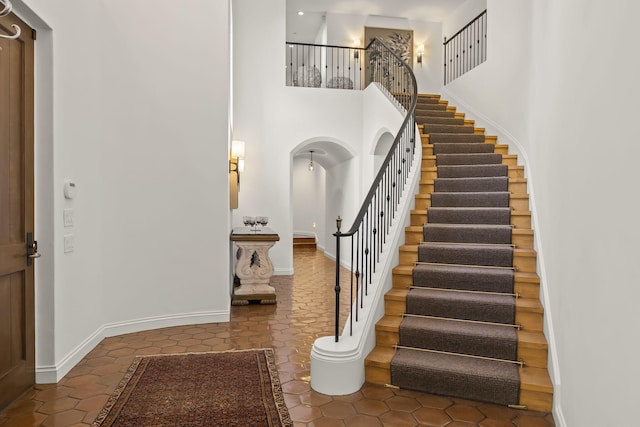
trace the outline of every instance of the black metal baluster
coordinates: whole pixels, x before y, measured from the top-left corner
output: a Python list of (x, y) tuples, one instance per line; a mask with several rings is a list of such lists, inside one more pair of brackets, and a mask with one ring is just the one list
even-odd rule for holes
[[(353, 268), (354, 264), (353, 263), (354, 247), (353, 236), (351, 236), (351, 249), (350, 272), (350, 304), (349, 302), (350, 310), (350, 336), (354, 335), (353, 334), (353, 320), (354, 318), (353, 307), (354, 299), (353, 301), (354, 289), (354, 279)], [(357, 308), (357, 303), (356, 306)]]
[(335, 295), (336, 300), (335, 303), (335, 342), (339, 342), (339, 331), (340, 297), (340, 241), (341, 233), (340, 229), (342, 220), (339, 215), (337, 219), (336, 218), (337, 232), (333, 235), (336, 236), (336, 272)]

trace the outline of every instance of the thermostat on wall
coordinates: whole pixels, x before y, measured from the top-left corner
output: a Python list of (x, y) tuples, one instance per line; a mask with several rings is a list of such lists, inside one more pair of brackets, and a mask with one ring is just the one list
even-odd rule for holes
[(76, 183), (70, 180), (65, 180), (64, 185), (64, 195), (66, 199), (72, 199), (75, 197), (76, 193)]

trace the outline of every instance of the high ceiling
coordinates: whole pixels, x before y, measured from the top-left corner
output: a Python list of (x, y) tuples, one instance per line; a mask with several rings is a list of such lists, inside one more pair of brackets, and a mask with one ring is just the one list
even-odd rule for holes
[[(467, 0), (287, 0), (287, 41), (296, 42), (313, 42), (322, 22), (322, 18), (327, 12), (332, 13), (367, 15), (377, 15), (390, 17), (419, 19), (426, 21), (440, 21), (464, 3)], [(303, 17), (298, 15), (298, 11), (304, 11)]]

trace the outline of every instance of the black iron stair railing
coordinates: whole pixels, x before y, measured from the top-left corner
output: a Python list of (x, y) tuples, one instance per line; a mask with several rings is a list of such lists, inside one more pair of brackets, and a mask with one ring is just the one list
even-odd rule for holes
[(487, 56), (487, 10), (485, 10), (450, 38), (444, 40), (444, 83), (445, 85), (474, 68), (485, 61)]
[[(340, 266), (342, 261), (349, 265), (351, 280), (350, 285), (352, 294), (350, 315), (349, 334), (353, 335), (353, 323), (358, 321), (359, 310), (363, 308), (363, 302), (379, 262), (383, 247), (386, 242), (407, 183), (409, 174), (413, 166), (416, 139), (415, 112), (417, 100), (417, 83), (411, 68), (396, 54), (378, 39), (374, 39), (365, 50), (367, 83), (377, 83), (386, 89), (406, 110), (406, 115), (398, 133), (368, 192), (351, 228), (345, 232), (341, 231), (342, 219), (338, 216), (336, 238), (336, 280), (335, 287), (336, 301), (335, 324), (335, 341), (339, 342), (340, 328)], [(351, 253), (343, 259), (341, 251), (341, 239), (350, 238)]]

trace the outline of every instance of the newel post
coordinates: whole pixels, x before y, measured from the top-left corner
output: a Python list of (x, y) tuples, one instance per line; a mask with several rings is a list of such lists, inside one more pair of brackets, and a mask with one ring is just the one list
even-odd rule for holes
[(341, 292), (340, 283), (340, 241), (341, 233), (340, 229), (342, 220), (339, 215), (337, 219), (336, 218), (337, 231), (334, 235), (336, 236), (336, 275), (335, 292), (336, 296), (335, 323), (335, 342), (339, 342), (339, 330), (340, 296), (340, 290)]

